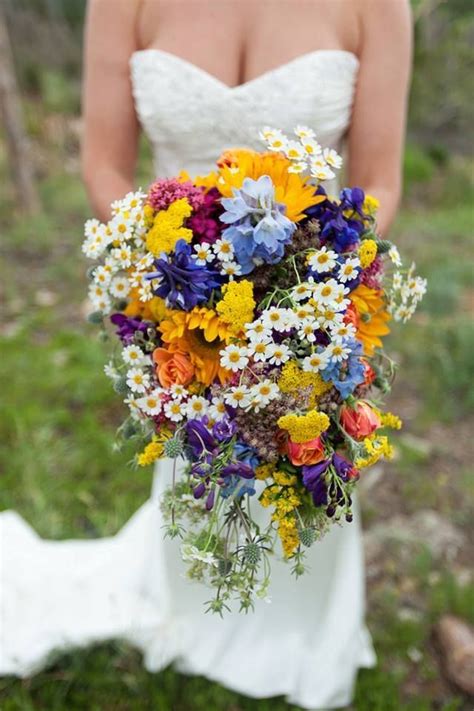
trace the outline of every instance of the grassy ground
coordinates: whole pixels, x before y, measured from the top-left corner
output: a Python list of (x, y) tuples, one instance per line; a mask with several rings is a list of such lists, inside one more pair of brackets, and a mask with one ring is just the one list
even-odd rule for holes
[[(15, 508), (44, 536), (57, 538), (98, 536), (115, 532), (149, 495), (150, 473), (133, 473), (127, 466), (128, 453), (112, 451), (113, 433), (121, 416), (120, 405), (102, 371), (106, 350), (84, 320), (85, 267), (79, 249), (82, 219), (87, 215), (86, 201), (76, 172), (74, 133), (61, 134), (62, 124), (52, 126), (46, 140), (50, 159), (40, 184), (45, 211), (33, 220), (14, 213), (8, 193), (0, 197), (3, 311), (0, 328), (2, 399), (0, 426), (1, 508)], [(408, 194), (394, 232), (405, 252), (417, 261), (419, 271), (430, 279), (430, 289), (423, 308), (411, 325), (391, 335), (391, 347), (402, 365), (390, 408), (403, 416), (407, 425), (398, 438), (398, 457), (364, 493), (364, 519), (368, 534), (395, 514), (414, 521), (420, 508), (434, 510), (442, 521), (454, 526), (463, 540), (467, 538), (474, 497), (468, 489), (472, 454), (472, 363), (473, 339), (471, 317), (473, 288), (468, 246), (472, 231), (468, 165), (460, 159), (441, 166), (425, 156), (409, 153), (407, 164)], [(450, 558), (420, 542), (406, 552), (392, 542), (369, 570), (369, 623), (379, 657), (378, 668), (360, 673), (353, 708), (362, 711), (468, 710), (470, 702), (443, 680), (432, 627), (445, 610), (470, 619), (474, 614), (467, 545)], [(153, 709), (165, 711), (291, 711), (283, 700), (253, 701), (201, 679), (181, 677), (170, 669), (154, 676), (144, 671), (138, 653), (118, 642), (62, 656), (44, 672), (29, 680), (0, 679), (0, 705), (3, 710), (120, 711)], [(64, 166), (56, 158), (71, 143), (73, 159)], [(61, 144), (51, 148), (52, 135)], [(6, 166), (0, 165), (2, 181)]]

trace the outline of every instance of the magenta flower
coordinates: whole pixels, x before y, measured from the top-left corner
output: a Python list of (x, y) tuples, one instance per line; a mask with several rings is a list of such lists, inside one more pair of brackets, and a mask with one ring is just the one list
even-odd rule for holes
[(204, 202), (205, 197), (202, 189), (193, 185), (191, 181), (184, 181), (182, 182), (175, 178), (168, 179), (160, 179), (156, 181), (150, 186), (148, 194), (148, 203), (156, 210), (162, 210), (166, 209), (177, 200), (182, 198), (186, 198), (193, 209), (194, 210), (198, 209)]

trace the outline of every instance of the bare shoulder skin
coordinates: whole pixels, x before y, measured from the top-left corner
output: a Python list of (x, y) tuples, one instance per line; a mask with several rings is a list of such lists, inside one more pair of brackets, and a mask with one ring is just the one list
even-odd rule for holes
[[(130, 81), (129, 60), (134, 50), (155, 47), (173, 53), (195, 64), (230, 86), (240, 84), (306, 53), (319, 49), (342, 49), (357, 54), (360, 60), (360, 70), (349, 137), (349, 183), (360, 186), (381, 200), (380, 229), (385, 234), (394, 216), (401, 192), (400, 170), (411, 59), (411, 24), (408, 0), (112, 0), (89, 0), (86, 29), (85, 73), (83, 97), (85, 128), (83, 150), (83, 176), (95, 211), (101, 219), (108, 219), (110, 202), (133, 188), (138, 132)], [(277, 36), (284, 37), (284, 42), (274, 42)]]

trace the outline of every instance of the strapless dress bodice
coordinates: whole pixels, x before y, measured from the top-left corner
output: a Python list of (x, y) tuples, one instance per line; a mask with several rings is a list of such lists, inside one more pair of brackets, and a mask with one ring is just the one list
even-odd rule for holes
[(158, 49), (146, 49), (134, 53), (131, 58), (132, 85), (138, 117), (152, 145), (156, 175), (163, 177), (174, 175), (184, 168), (192, 175), (208, 172), (223, 149), (234, 146), (263, 150), (257, 134), (263, 126), (269, 125), (291, 132), (298, 123), (314, 128), (321, 145), (338, 148), (350, 122), (355, 85), (359, 63), (355, 54), (341, 50), (319, 50), (305, 54), (236, 87), (230, 87), (199, 67), (177, 56)]

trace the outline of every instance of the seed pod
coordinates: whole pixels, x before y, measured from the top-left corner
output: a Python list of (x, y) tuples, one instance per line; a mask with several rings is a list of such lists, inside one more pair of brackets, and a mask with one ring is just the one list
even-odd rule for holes
[(255, 566), (260, 562), (261, 554), (259, 546), (255, 543), (250, 543), (245, 546), (244, 551), (244, 558), (247, 563), (252, 566)]
[(183, 450), (183, 445), (181, 440), (177, 436), (167, 440), (164, 445), (164, 452), (167, 457), (173, 459), (177, 458), (181, 454)]
[(302, 544), (306, 547), (310, 547), (314, 542), (316, 538), (316, 533), (313, 527), (309, 527), (302, 529), (299, 533), (299, 537)]
[(102, 324), (103, 322), (104, 316), (102, 312), (100, 311), (95, 311), (91, 313), (90, 313), (87, 317), (88, 322), (95, 324)]
[(125, 376), (121, 376), (115, 381), (113, 386), (115, 391), (119, 394), (126, 394), (128, 391), (127, 380)]

